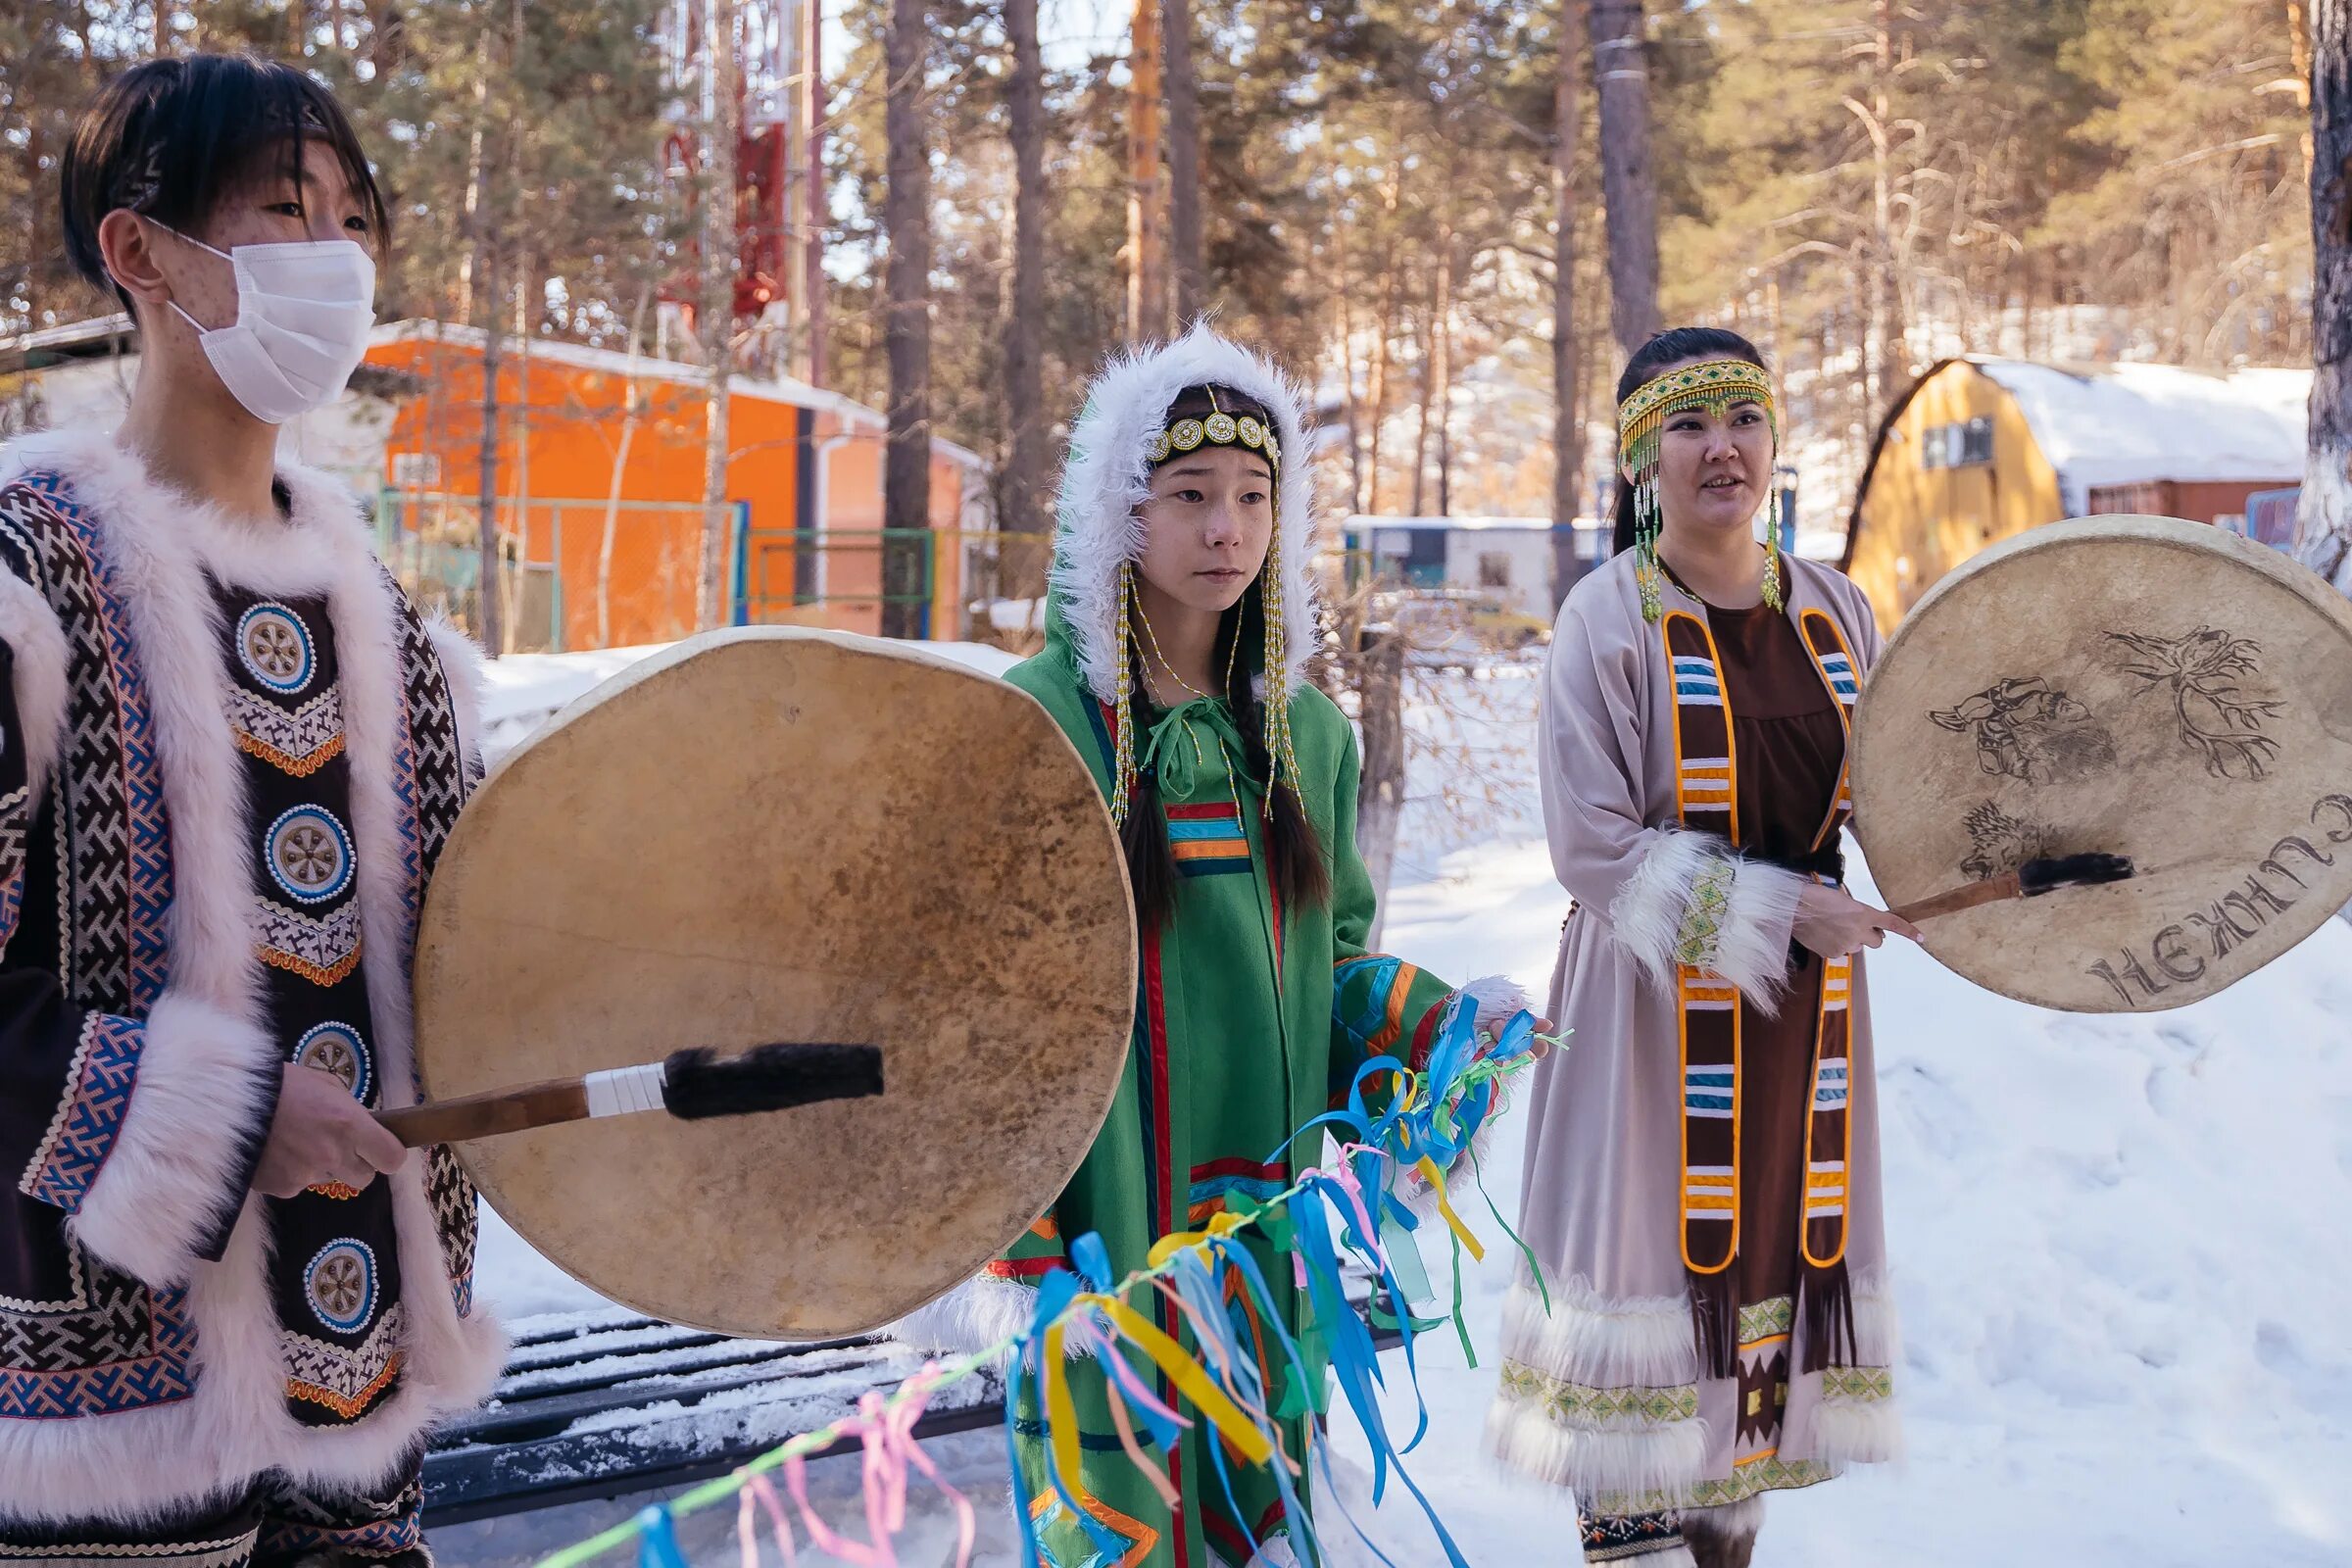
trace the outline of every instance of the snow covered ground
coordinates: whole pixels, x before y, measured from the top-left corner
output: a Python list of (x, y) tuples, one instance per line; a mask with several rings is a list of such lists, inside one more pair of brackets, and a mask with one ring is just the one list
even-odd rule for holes
[[(2300, 949), (2221, 998), (2171, 1013), (2137, 1016), (2060, 1015), (1992, 997), (1907, 947), (1874, 957), (1870, 981), (1880, 1047), (1890, 1239), (1907, 1344), (1898, 1379), (1908, 1417), (1909, 1461), (1771, 1501), (1755, 1568), (1977, 1568), (1987, 1561), (2140, 1568), (2241, 1563), (2283, 1568), (2352, 1564), (2352, 926), (2332, 921)], [(1510, 669), (1418, 694), (1416, 723), (1494, 777), (1479, 836), (1449, 826), (1461, 794), (1434, 788), (1409, 810), (1384, 945), (1448, 976), (1506, 971), (1538, 991), (1546, 983), (1564, 903), (1534, 818), (1526, 750), (1536, 683)], [(1575, 1560), (1558, 1499), (1498, 1483), (1478, 1449), (1495, 1363), (1469, 1369), (1448, 1333), (1421, 1343), (1432, 1432), (1408, 1462), (1476, 1568)], [(579, 1305), (582, 1294), (486, 1214), (483, 1292), (511, 1314)], [(1002, 1448), (978, 1433), (937, 1446), (954, 1475), (988, 1494), (982, 1514), (1001, 1543)], [(1468, 1278), (1474, 1339), (1492, 1351), (1510, 1262), (1498, 1246)], [(1443, 1562), (1396, 1493), (1371, 1523), (1400, 1568)], [(513, 659), (494, 679), (513, 716), (551, 676)], [(1510, 1127), (1492, 1183), (1506, 1213), (1515, 1207), (1519, 1132)], [(1411, 1424), (1401, 1357), (1389, 1355), (1391, 1425)], [(927, 1524), (907, 1563), (938, 1563), (943, 1537)], [(484, 1561), (454, 1533), (441, 1538), (447, 1561)], [(1360, 1457), (1360, 1441), (1341, 1415), (1336, 1442)]]

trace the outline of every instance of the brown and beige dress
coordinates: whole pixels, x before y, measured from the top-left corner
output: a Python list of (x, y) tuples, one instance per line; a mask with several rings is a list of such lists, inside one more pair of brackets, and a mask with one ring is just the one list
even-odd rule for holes
[(1629, 556), (1581, 582), (1560, 612), (1544, 692), (1540, 768), (1554, 869), (1574, 900), (1551, 991), (1551, 1015), (1572, 1031), (1568, 1051), (1540, 1065), (1529, 1102), (1523, 1233), (1545, 1274), (1521, 1273), (1506, 1308), (1503, 1378), (1489, 1429), (1494, 1451), (1511, 1468), (1571, 1490), (1587, 1515), (1587, 1558), (1683, 1560), (1677, 1515), (1691, 1509), (1741, 1509), (1762, 1494), (1830, 1480), (1848, 1462), (1891, 1458), (1899, 1439), (1891, 1387), (1895, 1315), (1886, 1277), (1870, 1035), (1860, 959), (1825, 961), (1790, 941), (1797, 897), (1807, 879), (1837, 881), (1851, 710), (1880, 638), (1860, 591), (1827, 566), (1788, 560), (1785, 611), (1713, 609), (1669, 580), (1659, 622), (1644, 621)]

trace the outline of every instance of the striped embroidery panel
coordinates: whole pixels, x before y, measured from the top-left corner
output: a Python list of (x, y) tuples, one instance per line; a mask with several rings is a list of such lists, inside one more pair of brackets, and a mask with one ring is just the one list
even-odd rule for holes
[(1850, 1004), (1852, 962), (1850, 956), (1831, 961), (1825, 968), (1822, 1009), (1825, 1013), (1846, 1010)]
[(1729, 812), (1733, 804), (1732, 760), (1726, 757), (1687, 760), (1680, 763), (1681, 794), (1686, 810), (1707, 810)]
[(1230, 1199), (1235, 1193), (1261, 1203), (1282, 1192), (1289, 1183), (1285, 1166), (1280, 1163), (1262, 1163), (1240, 1158), (1224, 1158), (1194, 1167), (1188, 1197), (1188, 1220), (1197, 1226), (1226, 1209)]
[(1842, 1057), (1825, 1059), (1820, 1062), (1815, 1077), (1813, 1107), (1818, 1112), (1838, 1111), (1845, 1108), (1848, 1097), (1848, 1060)]
[(1692, 1165), (1686, 1168), (1684, 1188), (1684, 1205), (1687, 1218), (1729, 1222), (1736, 1214), (1737, 1199), (1736, 1173), (1731, 1166), (1712, 1166)]
[(1846, 1168), (1843, 1161), (1813, 1161), (1807, 1169), (1804, 1216), (1807, 1221), (1843, 1216), (1846, 1187)]
[(1246, 873), (1251, 868), (1250, 851), (1245, 827), (1235, 803), (1228, 802), (1204, 805), (1171, 806), (1166, 809), (1169, 843), (1180, 869), (1189, 877)]
[(1674, 655), (1671, 660), (1677, 701), (1679, 705), (1723, 707), (1724, 703), (1720, 676), (1713, 660), (1704, 656)]
[(1841, 649), (1836, 652), (1824, 652), (1819, 661), (1821, 670), (1833, 693), (1845, 705), (1851, 706), (1858, 700), (1859, 688), (1856, 674), (1849, 656)]
[(1735, 1066), (1693, 1066), (1686, 1068), (1685, 1082), (1686, 1113), (1693, 1117), (1730, 1120), (1735, 1110)]

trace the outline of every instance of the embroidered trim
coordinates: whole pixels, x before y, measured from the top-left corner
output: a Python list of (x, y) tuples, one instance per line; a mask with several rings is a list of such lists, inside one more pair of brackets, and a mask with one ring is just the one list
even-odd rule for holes
[(1524, 1363), (1506, 1360), (1500, 1372), (1500, 1386), (1505, 1392), (1542, 1404), (1549, 1418), (1566, 1425), (1594, 1428), (1631, 1423), (1661, 1425), (1699, 1417), (1699, 1394), (1696, 1384), (1656, 1387), (1602, 1388), (1564, 1381)]
[(107, 1012), (87, 1013), (67, 1075), (68, 1090), (18, 1187), (22, 1194), (76, 1214), (116, 1144), (135, 1088), (146, 1027), (141, 1023)]
[(1816, 1461), (1782, 1459), (1774, 1449), (1767, 1449), (1751, 1457), (1736, 1461), (1732, 1476), (1702, 1480), (1678, 1491), (1655, 1490), (1639, 1493), (1612, 1492), (1596, 1494), (1589, 1505), (1592, 1512), (1614, 1517), (1684, 1509), (1727, 1506), (1767, 1492), (1801, 1489), (1837, 1478), (1839, 1469)]
[(259, 929), (258, 953), (263, 962), (300, 975), (322, 987), (337, 984), (357, 968), (364, 945), (361, 911), (354, 901), (320, 917), (287, 908), (265, 896), (255, 895), (254, 909)]
[(339, 685), (329, 687), (293, 711), (233, 684), (228, 691), (230, 717), (239, 749), (296, 777), (308, 777), (345, 750), (345, 737)]
[(1744, 1348), (1768, 1339), (1790, 1334), (1795, 1324), (1795, 1301), (1793, 1296), (1779, 1296), (1742, 1307), (1739, 1314), (1737, 1329), (1739, 1344)]
[(347, 1348), (290, 1330), (281, 1331), (281, 1351), (287, 1372), (288, 1397), (327, 1407), (345, 1420), (357, 1418), (394, 1381), (405, 1362), (401, 1348), (406, 1335), (406, 1317), (402, 1304), (391, 1305), (362, 1345)]
[(1830, 1366), (1823, 1371), (1821, 1394), (1824, 1400), (1835, 1399), (1856, 1402), (1882, 1402), (1893, 1398), (1892, 1368), (1864, 1366)]
[(1719, 953), (1723, 927), (1728, 914), (1731, 890), (1736, 879), (1736, 866), (1729, 860), (1715, 857), (1694, 878), (1691, 894), (1676, 936), (1675, 958), (1680, 965), (1711, 970)]

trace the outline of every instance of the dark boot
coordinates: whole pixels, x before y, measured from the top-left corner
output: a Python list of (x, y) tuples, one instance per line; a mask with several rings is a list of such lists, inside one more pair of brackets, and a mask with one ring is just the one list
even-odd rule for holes
[(1761, 1521), (1761, 1509), (1743, 1504), (1722, 1509), (1692, 1509), (1684, 1513), (1679, 1526), (1697, 1568), (1748, 1568)]

